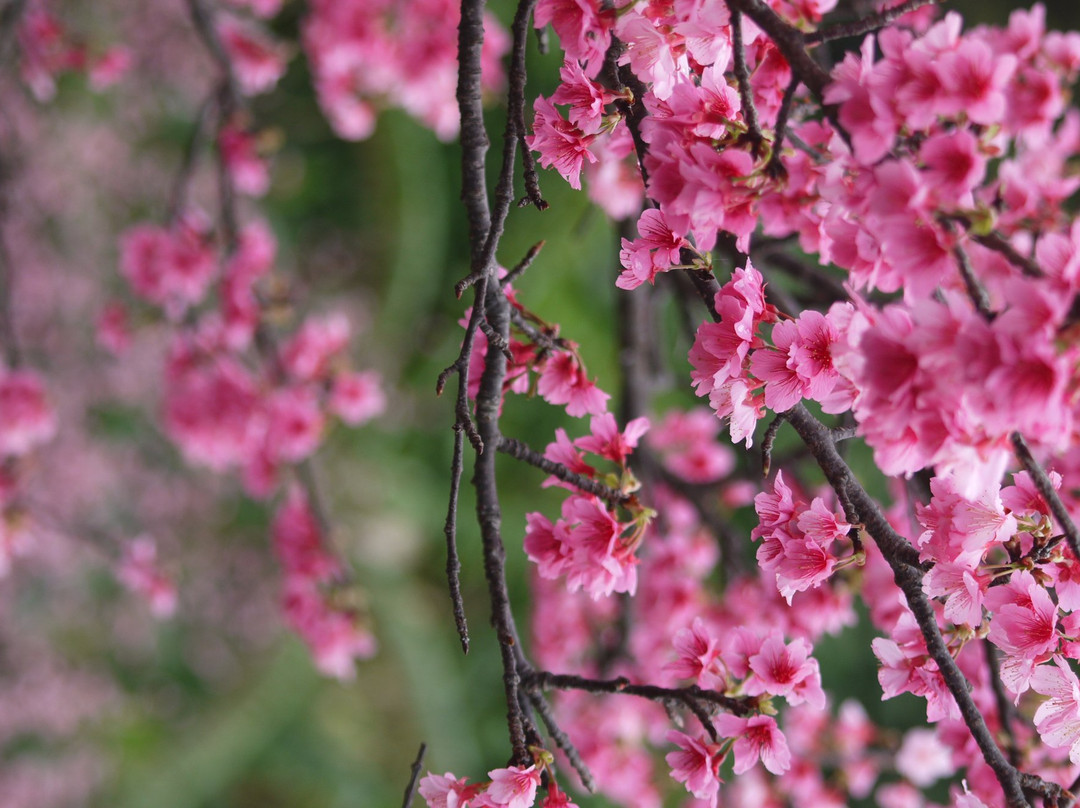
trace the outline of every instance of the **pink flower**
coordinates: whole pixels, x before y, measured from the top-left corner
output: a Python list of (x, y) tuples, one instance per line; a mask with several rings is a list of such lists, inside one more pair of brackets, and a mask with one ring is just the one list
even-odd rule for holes
[(542, 771), (534, 765), (525, 768), (515, 766), (489, 771), (488, 775), (493, 780), (486, 793), (487, 797), (496, 805), (508, 808), (528, 808), (534, 804), (536, 792), (541, 780)]
[(270, 38), (264, 30), (233, 17), (221, 15), (217, 25), (219, 35), (231, 61), (241, 91), (247, 95), (257, 95), (272, 90), (285, 71), (287, 55), (284, 47)]
[(754, 677), (747, 682), (746, 692), (753, 696), (763, 693), (785, 697), (790, 704), (796, 705), (805, 701), (818, 710), (825, 706), (825, 696), (821, 688), (818, 662), (810, 656), (811, 647), (806, 640), (799, 638), (786, 645), (780, 633), (774, 633), (762, 643), (758, 653), (750, 657), (749, 662)]
[(256, 146), (256, 139), (251, 133), (240, 128), (229, 125), (222, 128), (218, 138), (218, 145), (235, 189), (240, 193), (254, 197), (263, 196), (269, 188), (270, 176), (266, 161), (259, 156)]
[(759, 715), (744, 719), (724, 712), (715, 719), (716, 728), (723, 737), (734, 738), (734, 773), (738, 775), (747, 772), (759, 759), (767, 770), (776, 775), (781, 775), (790, 768), (791, 756), (784, 736), (771, 716)]
[(667, 739), (680, 747), (679, 751), (668, 753), (665, 758), (672, 771), (671, 776), (677, 781), (685, 784), (687, 791), (715, 808), (720, 784), (719, 767), (725, 756), (721, 751), (722, 745), (689, 736), (679, 731), (672, 730), (667, 733)]
[(593, 381), (588, 380), (576, 358), (569, 352), (560, 352), (547, 360), (543, 366), (537, 386), (537, 391), (545, 400), (554, 405), (566, 405), (567, 413), (574, 417), (581, 417), (586, 414), (599, 415), (605, 411), (608, 395), (599, 389)]
[(621, 243), (620, 262), (624, 269), (616, 281), (616, 287), (632, 291), (646, 281), (654, 285), (656, 275), (679, 263), (681, 249), (690, 245), (684, 237), (675, 235), (668, 225), (663, 213), (655, 209), (649, 209), (641, 213), (638, 223), (639, 238), (631, 241), (624, 238)]
[(98, 319), (97, 326), (97, 343), (115, 356), (119, 356), (125, 353), (130, 347), (132, 337), (127, 308), (120, 302), (112, 301), (104, 307)]
[(168, 618), (175, 612), (177, 601), (177, 593), (174, 585), (158, 568), (156, 556), (156, 544), (150, 536), (139, 536), (125, 546), (117, 573), (119, 580), (133, 592), (146, 600), (150, 606), (151, 612), (156, 618)]
[(131, 285), (134, 292), (150, 302), (163, 307), (170, 318), (178, 319), (189, 306), (199, 303), (205, 295), (218, 265), (211, 245), (207, 224), (197, 215), (188, 215), (175, 222), (171, 229), (148, 225), (139, 225), (128, 230), (121, 238), (121, 253), (120, 270)]
[(1039, 706), (1033, 718), (1041, 739), (1049, 746), (1056, 748), (1068, 747), (1070, 760), (1075, 764), (1080, 764), (1080, 684), (1066, 661), (1061, 656), (1054, 656), (1054, 665), (1041, 665), (1036, 668), (1031, 677), (1031, 688), (1049, 698)]
[(300, 381), (309, 381), (321, 378), (327, 374), (333, 361), (347, 348), (350, 334), (350, 325), (347, 317), (342, 314), (333, 314), (328, 316), (307, 318), (301, 327), (282, 349), (282, 363), (291, 376)]
[(735, 460), (731, 449), (716, 442), (720, 424), (707, 408), (696, 408), (688, 411), (673, 410), (666, 414), (662, 422), (648, 433), (647, 443), (660, 453), (666, 466), (675, 474), (690, 482), (703, 483), (715, 482), (728, 475), (734, 468)]
[(596, 0), (541, 0), (537, 4), (534, 15), (534, 25), (539, 28), (552, 24), (567, 58), (585, 63), (587, 76), (595, 76), (600, 68), (611, 38), (612, 15), (601, 10), (601, 4)]
[(696, 617), (689, 628), (683, 628), (676, 632), (672, 644), (678, 655), (677, 660), (665, 666), (665, 670), (680, 679), (692, 679), (699, 687), (723, 689), (724, 677), (720, 660), (721, 656), (718, 642), (705, 623), (700, 617)]
[(1031, 660), (1047, 659), (1058, 647), (1057, 620), (1057, 608), (1046, 590), (1034, 580), (1030, 573), (1023, 571), (1015, 574), (1006, 586), (993, 588), (986, 593), (985, 601), (993, 614), (988, 638), (1009, 655)]
[(641, 436), (645, 434), (649, 428), (649, 420), (644, 417), (634, 419), (628, 423), (625, 430), (620, 433), (614, 416), (610, 412), (592, 416), (590, 424), (592, 434), (578, 439), (573, 443), (581, 449), (603, 457), (624, 466), (627, 459), (636, 447)]
[(533, 134), (525, 138), (529, 148), (540, 153), (540, 165), (547, 167), (554, 167), (575, 190), (581, 190), (580, 174), (584, 160), (594, 163), (598, 159), (589, 150), (589, 145), (596, 138), (596, 134), (588, 134), (563, 119), (549, 99), (539, 96), (534, 104)]
[(268, 403), (269, 424), (266, 438), (269, 454), (276, 459), (289, 463), (299, 462), (314, 453), (321, 441), (325, 420), (318, 398), (314, 390), (307, 387), (292, 387), (275, 391)]
[(379, 374), (373, 370), (363, 372), (340, 372), (334, 378), (328, 409), (349, 426), (357, 426), (382, 414), (386, 408), (386, 397), (383, 391)]
[(465, 778), (456, 778), (452, 773), (448, 772), (443, 775), (437, 775), (430, 773), (420, 780), (418, 790), (421, 796), (427, 801), (429, 808), (467, 808), (470, 801), (480, 789), (480, 785), (468, 785)]
[(951, 776), (955, 771), (950, 750), (938, 737), (938, 733), (932, 730), (916, 729), (907, 731), (900, 749), (896, 756), (896, 770), (918, 787), (925, 788), (942, 778)]
[(39, 375), (30, 369), (4, 372), (0, 370), (0, 456), (20, 456), (51, 440), (57, 429), (56, 414), (46, 398), (44, 385)]

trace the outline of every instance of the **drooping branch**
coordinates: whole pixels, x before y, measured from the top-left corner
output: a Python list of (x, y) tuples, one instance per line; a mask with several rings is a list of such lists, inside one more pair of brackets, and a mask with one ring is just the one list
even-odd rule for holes
[[(485, 172), (488, 139), (482, 115), (481, 56), (484, 38), (482, 0), (462, 0), (459, 34), (459, 67), (457, 97), (461, 118), (463, 199), (470, 224), (471, 274), (477, 277), (472, 315), (466, 341), (473, 335), (482, 316), (495, 336), (505, 342), (509, 335), (510, 305), (496, 278), (495, 255), (512, 198), (517, 133), (513, 116), (508, 119), (500, 175), (496, 188), (496, 206), (494, 219), (489, 204)], [(505, 571), (505, 550), (501, 534), (501, 509), (496, 481), (495, 450), (500, 441), (499, 418), (508, 359), (500, 350), (487, 350), (475, 406), (476, 452), (473, 481), (493, 623), (500, 648), (509, 732), (515, 764), (526, 765), (529, 760), (528, 739), (537, 733), (523, 706), (518, 665), (524, 664), (508, 593)], [(514, 28), (514, 53), (522, 56), (512, 64), (510, 108), (524, 101), (524, 44), (534, 0), (520, 0)], [(467, 388), (467, 366), (471, 348), (464, 345), (455, 366), (459, 377), (459, 406)]]
[(1005, 757), (990, 732), (982, 715), (970, 694), (970, 685), (952, 657), (939, 629), (936, 616), (922, 587), (923, 570), (913, 547), (893, 529), (876, 504), (859, 483), (838, 453), (827, 429), (800, 404), (787, 412), (787, 418), (811, 451), (835, 491), (844, 491), (858, 510), (860, 520), (881, 551), (893, 571), (895, 582), (904, 594), (909, 607), (919, 626), (928, 650), (985, 760), (994, 772), (1005, 793), (1009, 805), (1014, 808), (1029, 805), (1023, 789), (1031, 785)]

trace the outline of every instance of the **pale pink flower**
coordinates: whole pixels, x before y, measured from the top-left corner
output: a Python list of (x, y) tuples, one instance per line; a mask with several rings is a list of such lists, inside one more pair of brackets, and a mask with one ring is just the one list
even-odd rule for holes
[(710, 742), (704, 738), (696, 738), (672, 729), (667, 735), (667, 740), (681, 748), (666, 755), (665, 760), (671, 768), (671, 777), (677, 781), (685, 784), (686, 790), (713, 808), (717, 805), (717, 797), (721, 781), (718, 771), (725, 755), (721, 753), (721, 745)]
[(677, 660), (664, 666), (664, 670), (681, 679), (692, 679), (699, 687), (723, 689), (724, 678), (718, 641), (703, 620), (699, 617), (695, 617), (690, 627), (680, 629), (676, 632), (672, 644), (678, 656)]
[(508, 808), (528, 808), (534, 804), (536, 792), (541, 780), (542, 771), (533, 764), (527, 768), (513, 766), (506, 768), (489, 771), (488, 774), (492, 781), (485, 794), (494, 804)]
[(242, 92), (247, 95), (257, 95), (272, 90), (286, 70), (287, 53), (283, 45), (273, 40), (265, 30), (231, 16), (219, 15), (217, 25), (218, 33), (231, 61), (233, 70)]
[(736, 739), (733, 748), (735, 760), (733, 772), (737, 775), (742, 774), (749, 770), (759, 759), (767, 770), (776, 775), (781, 775), (789, 769), (791, 764), (791, 756), (784, 736), (771, 716), (759, 715), (744, 719), (727, 713), (718, 716), (715, 720), (716, 727), (721, 736)]
[(335, 375), (328, 404), (328, 410), (339, 417), (343, 422), (352, 426), (357, 426), (379, 416), (385, 411), (387, 403), (386, 396), (382, 388), (380, 375), (375, 371), (342, 372)]
[(950, 750), (941, 742), (936, 731), (925, 729), (913, 729), (905, 733), (903, 742), (895, 760), (897, 771), (917, 786), (925, 788), (942, 778), (951, 776), (955, 771)]
[(177, 602), (177, 591), (172, 581), (161, 572), (157, 562), (156, 544), (152, 538), (144, 535), (134, 539), (125, 546), (122, 558), (117, 569), (117, 577), (128, 589), (146, 600), (153, 615), (158, 618), (167, 618), (175, 613)]
[(1068, 747), (1070, 760), (1075, 764), (1080, 764), (1080, 683), (1065, 659), (1055, 655), (1052, 665), (1039, 665), (1031, 675), (1031, 688), (1049, 698), (1039, 706), (1033, 718), (1041, 739), (1050, 746), (1057, 748)]
[(621, 243), (620, 262), (624, 269), (616, 281), (616, 287), (632, 291), (646, 281), (654, 285), (656, 275), (679, 263), (681, 249), (690, 245), (684, 237), (675, 235), (668, 225), (663, 213), (655, 208), (643, 211), (637, 224), (639, 237), (631, 241), (624, 238)]
[(481, 785), (469, 785), (464, 778), (457, 778), (448, 771), (443, 775), (433, 775), (430, 771), (427, 776), (420, 779), (419, 795), (428, 801), (428, 808), (468, 808), (470, 799), (480, 790)]
[(640, 439), (649, 429), (649, 420), (644, 417), (634, 419), (627, 424), (625, 430), (619, 431), (614, 415), (610, 413), (603, 413), (592, 417), (590, 424), (591, 434), (575, 440), (574, 445), (583, 450), (603, 457), (624, 466), (627, 459), (636, 447)]
[(786, 645), (780, 633), (773, 633), (763, 642), (759, 651), (748, 659), (753, 676), (746, 684), (746, 692), (752, 695), (767, 693), (776, 696), (783, 696), (790, 704), (795, 705), (806, 702), (816, 709), (822, 709), (825, 704), (825, 696), (820, 683), (820, 672), (817, 660), (810, 657), (811, 647), (805, 639), (798, 638)]

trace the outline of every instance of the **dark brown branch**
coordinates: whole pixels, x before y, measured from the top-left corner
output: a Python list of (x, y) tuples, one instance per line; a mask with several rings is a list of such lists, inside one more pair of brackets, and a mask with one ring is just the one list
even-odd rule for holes
[(975, 275), (974, 270), (966, 253), (961, 246), (956, 246), (953, 251), (958, 264), (960, 273), (969, 296), (978, 312), (988, 321), (993, 320), (995, 315), (991, 308), (989, 297), (985, 289)]
[(463, 448), (464, 440), (463, 429), (459, 423), (454, 425), (454, 446), (451, 470), (451, 488), (447, 515), (444, 527), (447, 554), (446, 571), (449, 593), (451, 598), (455, 623), (463, 653), (468, 654), (470, 647), (467, 623), (461, 591), (460, 578), (461, 565), (457, 550), (456, 535), (457, 512), (461, 477), (463, 472)]
[(541, 240), (532, 246), (521, 260), (505, 277), (502, 281), (504, 286), (511, 284), (521, 277), (524, 273), (532, 264), (544, 246), (546, 241)]
[(992, 233), (987, 235), (972, 235), (973, 240), (983, 246), (1000, 253), (1011, 263), (1022, 271), (1027, 277), (1040, 278), (1045, 274), (1035, 261), (1019, 253), (1010, 243), (997, 233)]
[(937, 664), (944, 681), (955, 700), (962, 717), (987, 763), (996, 775), (1011, 808), (1028, 806), (1021, 774), (1005, 757), (996, 743), (981, 713), (970, 695), (970, 684), (958, 667), (942, 637), (935, 613), (922, 588), (923, 571), (914, 548), (892, 528), (873, 500), (861, 486), (837, 452), (827, 429), (800, 404), (787, 412), (788, 419), (810, 449), (835, 491), (844, 490), (859, 513), (859, 519), (873, 538), (893, 571), (895, 582), (904, 594), (910, 609), (920, 628), (930, 656)]
[(996, 705), (999, 719), (1006, 742), (1006, 748), (1010, 763), (1015, 767), (1020, 766), (1021, 758), (1012, 725), (1016, 717), (1016, 710), (1008, 698), (1000, 677), (1000, 659), (996, 648), (992, 642), (984, 638), (982, 642), (987, 663), (988, 674)]
[(816, 98), (821, 99), (830, 80), (828, 73), (810, 57), (805, 48), (805, 37), (798, 29), (792, 26), (761, 0), (727, 0), (729, 7), (748, 16), (773, 40), (788, 63)]
[(583, 786), (591, 793), (596, 792), (596, 782), (580, 753), (567, 735), (558, 724), (549, 704), (539, 692), (529, 689), (527, 693), (529, 701), (540, 717), (549, 735), (556, 745), (566, 756), (571, 766), (577, 773)]
[(761, 454), (762, 466), (762, 476), (768, 478), (771, 469), (772, 451), (776, 437), (786, 418), (783, 413), (779, 413), (774, 418), (767, 428), (762, 440)]
[(769, 176), (776, 178), (786, 177), (787, 173), (782, 161), (781, 154), (795, 94), (802, 82), (798, 75), (793, 72), (788, 86), (785, 91), (777, 116), (774, 132), (774, 137), (771, 156), (765, 168), (765, 173)]
[(500, 435), (497, 445), (497, 450), (537, 468), (570, 484), (582, 491), (593, 495), (613, 506), (629, 501), (634, 495), (615, 490), (598, 481), (572, 471), (564, 465), (548, 459), (529, 447), (521, 441)]
[(751, 153), (755, 158), (759, 157), (764, 140), (764, 136), (761, 130), (753, 95), (742, 36), (742, 14), (732, 6), (730, 23), (732, 35), (732, 45), (734, 61), (734, 72), (736, 77), (741, 103), (743, 119), (746, 123), (747, 129), (745, 137), (750, 146)]
[(928, 5), (932, 5), (943, 0), (905, 0), (907, 1), (878, 13), (867, 15), (857, 20), (839, 24), (807, 34), (804, 39), (808, 45), (812, 45), (843, 38), (857, 37), (884, 28), (907, 13)]
[[(513, 113), (508, 120), (493, 219), (487, 193), (485, 162), (488, 140), (482, 113), (481, 58), (484, 36), (483, 24), (484, 0), (462, 0), (459, 34), (459, 67), (457, 97), (461, 118), (463, 198), (469, 221), (472, 274), (479, 273), (467, 341), (475, 331), (482, 316), (495, 335), (506, 343), (510, 321), (510, 304), (495, 278), (496, 268), (494, 258), (513, 194), (513, 175), (516, 135)], [(494, 447), (499, 444), (499, 416), (508, 359), (500, 350), (488, 350), (475, 405), (477, 448), (473, 480), (492, 617), (502, 660), (508, 726), (514, 763), (526, 766), (529, 760), (528, 739), (537, 733), (523, 707), (518, 669), (523, 658), (508, 594), (505, 571), (505, 550), (501, 534), (501, 509), (496, 481), (495, 451), (484, 451), (483, 446)], [(520, 0), (514, 23), (514, 54), (522, 53), (534, 0)], [(509, 106), (512, 111), (524, 102), (524, 61), (512, 59)], [(464, 395), (469, 353), (464, 346), (455, 367), (459, 376), (459, 424), (461, 420), (460, 402)]]
[(421, 742), (417, 756), (411, 767), (411, 776), (404, 793), (402, 808), (410, 808), (416, 790), (424, 756), (426, 752), (426, 744)]
[(1017, 456), (1023, 466), (1030, 474), (1036, 486), (1065, 536), (1070, 549), (1076, 558), (1080, 558), (1080, 534), (1066, 507), (1055, 489), (1047, 473), (1034, 457), (1020, 432), (1012, 432), (1011, 441)]
[(522, 685), (528, 689), (551, 690), (576, 690), (597, 694), (623, 694), (636, 696), (660, 703), (677, 703), (688, 705), (692, 702), (713, 706), (739, 716), (752, 714), (757, 707), (756, 699), (730, 697), (713, 690), (706, 690), (696, 686), (680, 688), (667, 688), (651, 685), (634, 684), (624, 677), (600, 680), (569, 674), (557, 674), (546, 671), (527, 671), (522, 678)]

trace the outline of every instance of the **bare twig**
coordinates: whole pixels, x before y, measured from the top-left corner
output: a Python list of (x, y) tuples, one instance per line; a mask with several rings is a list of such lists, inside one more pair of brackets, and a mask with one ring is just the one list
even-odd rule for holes
[(571, 766), (577, 773), (583, 786), (591, 793), (596, 792), (596, 782), (583, 758), (569, 737), (558, 724), (550, 706), (541, 694), (535, 690), (529, 689), (527, 693), (529, 701), (540, 717), (549, 735), (556, 745), (566, 756)]
[(751, 154), (756, 158), (760, 156), (760, 151), (764, 142), (764, 136), (761, 130), (754, 99), (742, 36), (742, 13), (736, 8), (731, 6), (730, 17), (735, 76), (737, 80), (743, 116), (747, 129), (745, 137), (750, 146)]
[(463, 429), (459, 424), (455, 424), (454, 433), (454, 446), (451, 470), (451, 488), (447, 515), (444, 528), (447, 553), (446, 571), (449, 593), (451, 598), (455, 623), (464, 654), (468, 654), (470, 647), (467, 623), (461, 591), (460, 578), (461, 566), (456, 543), (456, 530), (458, 498), (463, 467)]
[(941, 2), (943, 0), (907, 0), (898, 5), (875, 14), (866, 15), (857, 20), (847, 23), (841, 23), (807, 34), (804, 39), (808, 45), (812, 45), (843, 38), (856, 37), (884, 28), (904, 15), (925, 6)]
[(546, 241), (541, 240), (532, 246), (518, 264), (503, 278), (502, 282), (504, 286), (514, 282), (523, 275), (526, 270), (530, 267), (544, 246)]
[(611, 488), (598, 481), (572, 471), (564, 465), (546, 458), (521, 441), (501, 435), (497, 445), (497, 450), (535, 467), (572, 485), (582, 491), (593, 495), (612, 505), (625, 503), (632, 499), (633, 495)]
[(801, 84), (801, 79), (794, 71), (788, 86), (785, 91), (777, 116), (771, 156), (765, 168), (765, 174), (778, 179), (786, 177), (787, 173), (782, 161), (781, 153), (795, 94)]
[(426, 744), (421, 742), (417, 756), (411, 767), (411, 776), (404, 793), (402, 808), (410, 808), (416, 790), (424, 756), (426, 751)]
[(1018, 459), (1031, 476), (1039, 492), (1047, 503), (1065, 537), (1071, 551), (1076, 558), (1080, 558), (1080, 534), (1066, 507), (1055, 489), (1047, 473), (1034, 457), (1023, 436), (1018, 432), (1012, 432), (1011, 440)]

